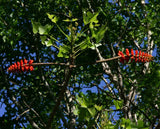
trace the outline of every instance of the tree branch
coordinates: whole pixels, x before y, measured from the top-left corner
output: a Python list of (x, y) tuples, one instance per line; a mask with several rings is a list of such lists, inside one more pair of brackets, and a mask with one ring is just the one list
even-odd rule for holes
[(58, 99), (55, 106), (54, 107), (51, 113), (50, 114), (46, 129), (51, 129), (51, 125), (55, 115), (59, 107), (61, 101), (64, 97), (64, 94), (67, 88), (68, 84), (69, 81), (71, 76), (72, 70), (72, 68), (68, 67), (66, 67), (65, 72), (64, 82), (63, 82), (61, 91), (59, 95)]

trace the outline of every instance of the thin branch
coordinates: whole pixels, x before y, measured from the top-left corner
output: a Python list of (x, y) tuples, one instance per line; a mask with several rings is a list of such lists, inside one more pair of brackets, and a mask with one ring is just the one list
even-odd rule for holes
[(94, 11), (91, 6), (91, 2), (88, 0), (87, 1), (89, 8), (92, 12), (93, 14), (94, 12)]
[(116, 100), (119, 100), (117, 97), (112, 95), (108, 92), (107, 92), (99, 87), (100, 86), (94, 85), (98, 88), (97, 89), (101, 90), (101, 91), (106, 93), (107, 95)]
[(115, 93), (113, 89), (108, 83), (104, 77), (102, 76), (103, 81), (105, 82), (108, 89), (109, 89), (110, 93), (112, 93), (113, 96), (117, 98), (118, 98)]
[(17, 117), (16, 120), (18, 120), (21, 116), (30, 111), (30, 109), (28, 109), (26, 110)]
[(141, 48), (138, 43), (134, 40), (133, 41), (134, 43), (139, 50), (141, 50)]
[[(32, 63), (32, 66), (37, 66), (44, 65), (42, 66), (47, 65), (59, 65), (66, 66), (70, 66), (71, 68), (74, 67), (80, 66), (93, 64), (105, 62), (117, 59), (121, 58), (121, 56), (117, 56), (115, 57), (114, 57), (106, 59), (98, 60), (95, 62), (90, 63), (90, 62), (76, 65), (72, 65), (64, 63), (48, 62), (49, 63)], [(24, 66), (25, 66), (25, 65), (24, 64)]]

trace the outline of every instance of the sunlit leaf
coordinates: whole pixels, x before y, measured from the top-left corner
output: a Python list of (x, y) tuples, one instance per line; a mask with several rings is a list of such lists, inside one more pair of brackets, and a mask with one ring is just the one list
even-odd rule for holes
[(97, 110), (100, 111), (102, 110), (102, 106), (94, 105)]
[(60, 46), (58, 55), (56, 56), (60, 57), (69, 58), (70, 47), (66, 45), (62, 45), (64, 46)]
[(47, 12), (48, 17), (53, 23), (57, 23), (58, 19), (58, 17), (52, 14), (52, 15), (48, 13)]
[(35, 34), (38, 33), (39, 27), (41, 24), (38, 22), (34, 22), (32, 19), (31, 21), (33, 29), (33, 33)]

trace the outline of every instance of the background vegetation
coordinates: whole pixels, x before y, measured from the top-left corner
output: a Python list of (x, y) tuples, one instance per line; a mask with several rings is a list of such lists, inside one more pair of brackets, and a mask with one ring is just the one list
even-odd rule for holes
[[(57, 128), (80, 129), (84, 128), (91, 129), (91, 128), (112, 129), (124, 128), (129, 129), (133, 128), (137, 129), (160, 128), (160, 111), (159, 107), (160, 103), (160, 90), (159, 86), (160, 82), (159, 59), (159, 43), (160, 39), (159, 35), (160, 27), (160, 5), (158, 1), (147, 1), (142, 0), (137, 2), (133, 0), (110, 1), (92, 0), (47, 0), (43, 1), (29, 0), (0, 0), (0, 7), (0, 96), (1, 104), (6, 106), (5, 112), (0, 118), (0, 129), (13, 128), (24, 128), (28, 129), (32, 128), (41, 129)], [(119, 50), (123, 51), (127, 48), (137, 50), (141, 50), (150, 54), (154, 54), (154, 61), (147, 63), (134, 63), (122, 64), (117, 60), (92, 64), (97, 60), (101, 60), (117, 56)], [(8, 73), (7, 69), (11, 64), (25, 58), (32, 59), (37, 63), (44, 62), (49, 62), (64, 63), (71, 66), (59, 65), (54, 65), (36, 66), (32, 72), (18, 73)], [(77, 65), (77, 67), (72, 66)]]

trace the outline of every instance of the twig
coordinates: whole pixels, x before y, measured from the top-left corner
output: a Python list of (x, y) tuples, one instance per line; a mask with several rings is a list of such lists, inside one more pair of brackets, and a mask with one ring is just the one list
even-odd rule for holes
[(17, 120), (23, 115), (26, 113), (30, 111), (30, 109), (29, 109), (25, 111), (19, 115), (16, 119)]
[[(71, 68), (78, 67), (76, 66), (90, 65), (98, 63), (106, 62), (109, 61), (121, 58), (121, 56), (117, 56), (115, 57), (114, 57), (106, 59), (98, 60), (95, 62), (89, 62), (81, 64), (73, 65), (72, 65), (65, 63), (59, 63), (55, 62), (41, 63), (33, 63), (30, 65), (35, 66), (40, 66), (51, 65), (55, 65), (68, 66)], [(22, 66), (29, 66), (29, 64), (25, 64)]]
[(108, 85), (108, 83), (104, 77), (102, 76), (103, 81), (105, 82), (108, 89), (109, 89), (110, 93), (112, 93), (113, 96), (117, 98), (118, 98), (116, 95), (115, 91), (114, 90), (110, 85), (109, 83)]

